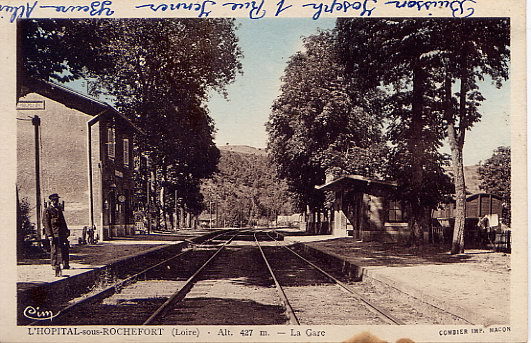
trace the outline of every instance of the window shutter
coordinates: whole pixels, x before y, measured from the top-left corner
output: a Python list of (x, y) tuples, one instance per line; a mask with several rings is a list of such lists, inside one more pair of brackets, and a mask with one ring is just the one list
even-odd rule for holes
[(109, 127), (108, 130), (108, 140), (107, 144), (108, 150), (108, 157), (112, 159), (116, 158), (115, 157), (115, 132), (113, 127)]
[(127, 139), (123, 139), (123, 162), (125, 167), (129, 167), (130, 162), (129, 149), (129, 139), (125, 138)]

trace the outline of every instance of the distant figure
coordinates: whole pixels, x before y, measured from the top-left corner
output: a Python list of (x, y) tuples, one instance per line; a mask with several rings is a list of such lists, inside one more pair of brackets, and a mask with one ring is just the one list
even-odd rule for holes
[(70, 269), (69, 262), (69, 245), (68, 238), (70, 234), (70, 230), (68, 228), (64, 218), (63, 211), (59, 204), (59, 195), (55, 193), (50, 195), (51, 205), (46, 208), (44, 212), (43, 219), (44, 232), (47, 238), (50, 242), (51, 250), (51, 263), (52, 267), (55, 271), (55, 276), (58, 277), (62, 276), (61, 265), (62, 263), (64, 269)]
[(87, 234), (88, 238), (87, 239), (87, 243), (91, 245), (94, 244), (96, 244), (97, 240), (97, 238), (95, 238), (95, 230), (93, 226), (89, 226), (87, 230)]
[(486, 215), (479, 220), (478, 225), (483, 236), (483, 242), (488, 245), (489, 243), (492, 248), (496, 248), (494, 243), (496, 236), (496, 229), (499, 225), (498, 214), (492, 214), (490, 215)]

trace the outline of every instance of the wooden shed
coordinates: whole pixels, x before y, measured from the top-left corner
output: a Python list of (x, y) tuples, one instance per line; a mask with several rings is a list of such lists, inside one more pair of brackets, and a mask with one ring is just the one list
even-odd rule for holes
[[(502, 198), (494, 194), (484, 193), (478, 193), (470, 195), (466, 199), (466, 218), (481, 218), (487, 215), (497, 214), (499, 218), (501, 218), (503, 205), (502, 207)], [(455, 201), (441, 204), (438, 209), (434, 211), (432, 217), (438, 219), (449, 219), (455, 217)]]

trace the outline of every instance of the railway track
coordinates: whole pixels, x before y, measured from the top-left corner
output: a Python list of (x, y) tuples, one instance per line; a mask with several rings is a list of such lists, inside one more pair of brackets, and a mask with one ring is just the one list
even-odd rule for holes
[(314, 324), (326, 325), (331, 324), (357, 325), (366, 324), (405, 324), (385, 310), (374, 304), (361, 295), (355, 292), (342, 282), (299, 254), (285, 246), (279, 245), (277, 240), (267, 233), (263, 234), (274, 244), (261, 247), (258, 239), (256, 240), (266, 261), (281, 295), (287, 304), (286, 308), (292, 323), (309, 325)]
[(409, 323), (409, 318), (401, 316), (404, 308), (394, 311), (379, 304), (367, 294), (367, 290), (342, 281), (302, 255), (286, 246), (263, 230), (243, 230), (235, 233), (225, 233), (187, 251), (165, 259), (95, 294), (85, 297), (65, 308), (51, 321), (31, 323), (38, 325), (275, 325), (283, 324), (302, 325), (320, 324), (365, 325), (392, 324), (397, 325)]
[(220, 250), (229, 240), (222, 238), (228, 235), (236, 236), (230, 232), (219, 234), (200, 243), (190, 242), (194, 250), (187, 250), (170, 256), (163, 254), (155, 261), (150, 260), (144, 261), (149, 266), (132, 273), (128, 277), (117, 280), (101, 289), (96, 290), (70, 302), (68, 305), (57, 311), (51, 320), (40, 320), (31, 322), (27, 325), (94, 325), (117, 324), (142, 324), (155, 311), (164, 304), (165, 299), (173, 294), (168, 294), (168, 290), (186, 284), (186, 280), (195, 272), (198, 264), (204, 263), (212, 254), (212, 250)]

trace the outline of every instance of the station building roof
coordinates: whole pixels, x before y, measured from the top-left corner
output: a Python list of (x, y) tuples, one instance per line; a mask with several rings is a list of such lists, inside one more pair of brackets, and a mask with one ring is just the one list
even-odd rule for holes
[(108, 115), (113, 115), (119, 119), (135, 131), (141, 134), (145, 134), (145, 132), (137, 126), (128, 118), (122, 113), (106, 102), (94, 98), (71, 89), (65, 86), (51, 82), (33, 78), (25, 78), (22, 86), (24, 94), (26, 94), (34, 92), (63, 104), (67, 107), (74, 109), (94, 117), (89, 121), (92, 123), (96, 122)]
[(393, 181), (385, 181), (366, 177), (359, 175), (346, 175), (333, 180), (322, 185), (315, 186), (316, 189), (324, 190), (329, 191), (335, 191), (343, 189), (350, 186), (365, 186), (376, 185), (381, 186), (392, 189), (397, 187), (397, 182)]

